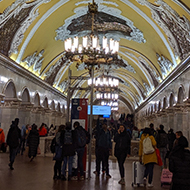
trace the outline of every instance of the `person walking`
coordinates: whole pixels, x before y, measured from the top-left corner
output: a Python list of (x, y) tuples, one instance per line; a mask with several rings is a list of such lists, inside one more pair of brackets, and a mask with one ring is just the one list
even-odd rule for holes
[(172, 181), (171, 190), (181, 190), (179, 189), (185, 190), (189, 190), (190, 188), (190, 152), (188, 148), (187, 150), (188, 145), (188, 141), (187, 141), (186, 137), (184, 137), (181, 131), (177, 131), (176, 134), (176, 143), (174, 147), (171, 152), (169, 159), (169, 169), (173, 174)]
[(27, 143), (29, 147), (29, 150), (28, 155), (30, 159), (31, 157), (30, 161), (32, 161), (36, 156), (37, 155), (37, 151), (39, 143), (39, 134), (37, 129), (37, 125), (33, 124), (32, 126), (32, 130), (30, 132), (28, 136)]
[(170, 129), (168, 132), (167, 137), (168, 135), (168, 143), (169, 147), (168, 145), (169, 153), (170, 153), (173, 148), (174, 142), (176, 138), (176, 136), (174, 132), (173, 133), (173, 129)]
[(73, 157), (75, 154), (75, 149), (74, 142), (76, 142), (76, 140), (74, 138), (74, 131), (71, 130), (71, 124), (72, 123), (68, 122), (66, 123), (66, 127), (62, 134), (62, 138), (61, 138), (63, 146), (63, 150), (62, 152), (63, 158), (62, 175), (62, 180), (66, 180), (66, 174), (67, 162), (68, 164), (68, 181), (70, 181), (72, 176), (72, 169)]
[(160, 152), (160, 156), (162, 160), (164, 168), (167, 168), (166, 161), (166, 156), (168, 148), (168, 136), (166, 132), (164, 131), (164, 127), (165, 126), (161, 125), (159, 126), (160, 130), (158, 130), (158, 133), (156, 137), (157, 147), (158, 148)]
[[(83, 180), (84, 180), (84, 173), (83, 158), (85, 150), (85, 146), (90, 142), (90, 134), (82, 127), (78, 121), (77, 120), (74, 124), (74, 138), (76, 139), (75, 144), (75, 146), (78, 158), (78, 168), (80, 171), (80, 178), (78, 179)], [(77, 174), (77, 173), (75, 173), (73, 177), (74, 178), (76, 178)], [(75, 171), (75, 172), (77, 171), (78, 172), (78, 170)]]
[(147, 178), (148, 176), (148, 187), (153, 187), (153, 183), (152, 182), (153, 178), (153, 174), (154, 164), (157, 163), (157, 158), (155, 150), (156, 146), (156, 142), (155, 139), (151, 134), (150, 128), (145, 128), (142, 133), (139, 145), (139, 161), (143, 163), (145, 166), (144, 179), (144, 183), (146, 186)]
[[(0, 124), (0, 151), (1, 149), (4, 153), (6, 150), (5, 139), (5, 135), (3, 129), (1, 127), (1, 122)], [(4, 146), (4, 147), (3, 148), (3, 146)]]
[(63, 143), (61, 137), (62, 139), (62, 134), (65, 128), (65, 125), (60, 125), (58, 129), (58, 132), (56, 133), (55, 140), (55, 157), (54, 155), (53, 160), (55, 160), (54, 169), (54, 174), (53, 178), (54, 180), (61, 179), (61, 174), (62, 158), (63, 160), (62, 155)]
[(115, 149), (114, 154), (118, 161), (119, 168), (121, 179), (118, 183), (123, 185), (125, 184), (124, 175), (124, 164), (126, 157), (129, 157), (130, 155), (130, 153), (131, 139), (124, 126), (124, 125), (121, 124), (118, 130), (118, 131), (114, 137), (114, 142), (116, 143), (115, 145)]
[(18, 151), (20, 141), (21, 137), (21, 131), (18, 127), (19, 120), (17, 117), (12, 123), (8, 132), (7, 139), (6, 141), (8, 146), (9, 146), (9, 155), (10, 163), (8, 164), (11, 170), (14, 170), (13, 165), (14, 162)]
[(100, 125), (97, 125), (96, 139), (97, 143), (96, 156), (96, 170), (97, 174), (95, 175), (99, 176), (100, 172), (100, 168), (101, 160), (104, 164), (104, 165), (106, 172), (106, 176), (107, 178), (111, 178), (111, 176), (109, 172), (109, 152), (112, 148), (111, 137), (109, 130), (107, 129), (107, 125), (104, 123), (102, 126), (102, 128), (100, 128)]

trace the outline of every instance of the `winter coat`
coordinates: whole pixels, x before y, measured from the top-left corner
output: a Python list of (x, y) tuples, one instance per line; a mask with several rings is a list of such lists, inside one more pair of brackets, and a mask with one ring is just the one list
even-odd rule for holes
[[(167, 148), (168, 144), (168, 138), (167, 133), (163, 130), (158, 130), (158, 133), (156, 137), (157, 147), (158, 148)], [(165, 139), (164, 140), (161, 136), (163, 133), (165, 135)]]
[(21, 137), (21, 130), (14, 124), (13, 123), (10, 127), (9, 132), (8, 130), (7, 141), (7, 146), (8, 144), (10, 148), (16, 148), (20, 145), (19, 144)]
[(74, 131), (71, 131), (72, 135), (72, 144), (64, 144), (64, 140), (65, 130), (64, 130), (61, 135), (61, 141), (63, 145), (63, 149), (62, 154), (63, 157), (68, 156), (74, 156), (75, 154), (75, 145), (76, 139), (74, 135)]
[(116, 134), (114, 138), (114, 142), (116, 143), (115, 146), (114, 155), (117, 157), (121, 155), (123, 153), (127, 155), (128, 154), (130, 154), (131, 139), (129, 135), (126, 131), (125, 129), (124, 132), (120, 133), (121, 134), (117, 133)]
[(39, 130), (39, 136), (42, 137), (46, 136), (47, 134), (47, 130), (44, 126), (41, 128), (39, 128), (38, 132)]
[(62, 155), (63, 145), (61, 139), (61, 132), (57, 132), (57, 133), (55, 137), (56, 140), (54, 141), (56, 142), (55, 149), (55, 154), (53, 160), (60, 161), (62, 160)]
[(172, 186), (171, 190), (178, 190), (180, 189), (185, 190), (189, 190), (190, 188), (190, 151), (184, 148), (188, 146), (188, 143), (186, 138), (182, 136), (182, 137), (179, 138), (178, 144), (171, 152), (169, 159), (169, 170), (173, 173), (172, 182)]
[(97, 126), (96, 139), (96, 147), (100, 147), (108, 149), (112, 149), (111, 136), (109, 130), (106, 130), (106, 131), (101, 128), (99, 127), (101, 126)]
[(144, 165), (148, 163), (157, 163), (157, 158), (155, 150), (153, 153), (149, 154), (143, 154), (143, 140), (147, 137), (149, 137), (151, 139), (153, 147), (156, 147), (156, 143), (155, 138), (151, 135), (150, 137), (149, 134), (144, 134), (144, 132), (141, 136), (141, 138), (139, 144), (139, 157), (142, 157), (142, 160)]
[(80, 147), (78, 143), (77, 134), (77, 130), (83, 130), (85, 132), (86, 136), (86, 144), (89, 144), (90, 140), (90, 136), (89, 132), (85, 130), (82, 126), (78, 126), (80, 127), (76, 127), (73, 134), (74, 135), (73, 139), (74, 137), (74, 145), (76, 149), (80, 148), (84, 148), (82, 147)]
[(29, 148), (29, 152), (28, 154), (29, 158), (33, 156), (34, 158), (37, 154), (37, 151), (39, 143), (39, 134), (37, 130), (33, 129), (32, 129), (29, 134), (28, 137), (27, 141)]
[(0, 147), (1, 145), (1, 144), (5, 142), (5, 137), (3, 129), (0, 129)]
[(169, 131), (168, 130), (168, 134), (169, 148), (170, 152), (171, 151), (173, 147), (174, 142), (176, 138), (176, 136), (173, 132)]

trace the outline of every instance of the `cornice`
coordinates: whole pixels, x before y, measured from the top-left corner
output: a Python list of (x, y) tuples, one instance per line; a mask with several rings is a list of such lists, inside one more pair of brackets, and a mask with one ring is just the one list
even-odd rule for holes
[(32, 73), (16, 63), (16, 62), (12, 60), (4, 55), (0, 53), (0, 65), (1, 65), (7, 68), (13, 72), (37, 85), (45, 89), (46, 90), (50, 91), (54, 94), (65, 100), (66, 100), (66, 96), (64, 95), (59, 91), (50, 85), (43, 81), (43, 80), (36, 76)]
[(190, 54), (183, 60), (182, 60), (180, 64), (169, 74), (163, 82), (158, 85), (158, 86), (150, 96), (146, 98), (144, 102), (135, 110), (135, 113), (139, 112), (142, 108), (143, 108), (158, 95), (169, 85), (176, 80), (179, 76), (187, 71), (190, 67)]

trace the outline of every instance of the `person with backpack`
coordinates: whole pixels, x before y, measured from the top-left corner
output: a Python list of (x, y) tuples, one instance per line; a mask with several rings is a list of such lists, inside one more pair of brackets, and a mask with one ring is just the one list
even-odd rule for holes
[(168, 136), (166, 132), (164, 131), (164, 127), (165, 126), (161, 125), (159, 126), (160, 130), (158, 130), (158, 133), (156, 137), (157, 147), (158, 148), (160, 152), (160, 156), (162, 160), (164, 168), (167, 168), (166, 161), (166, 157), (168, 146)]
[[(78, 121), (76, 121), (73, 126), (74, 126), (74, 138), (76, 139), (75, 144), (77, 154), (78, 158), (78, 168), (80, 171), (80, 176), (79, 180), (84, 180), (84, 174), (83, 159), (86, 143), (87, 145), (90, 141), (90, 134), (82, 127)], [(79, 170), (76, 170), (74, 175), (73, 178), (76, 178), (78, 171)]]
[(154, 124), (152, 123), (151, 122), (149, 126), (150, 128), (152, 137), (153, 135), (154, 137), (155, 139), (157, 135), (156, 129), (155, 131), (154, 127)]
[(14, 170), (13, 165), (15, 159), (18, 151), (20, 141), (21, 137), (21, 131), (18, 126), (19, 120), (17, 117), (12, 123), (8, 132), (7, 139), (6, 141), (8, 146), (9, 146), (9, 153), (10, 163), (8, 164), (11, 170)]
[(146, 186), (147, 178), (148, 176), (148, 187), (153, 187), (152, 181), (153, 179), (153, 171), (155, 162), (157, 165), (157, 158), (155, 149), (156, 147), (156, 143), (155, 139), (151, 134), (150, 128), (145, 128), (143, 131), (139, 144), (139, 161), (143, 163), (145, 166), (144, 179), (144, 183)]
[(67, 121), (65, 130), (62, 132), (61, 139), (63, 145), (63, 149), (62, 153), (63, 159), (62, 174), (61, 178), (62, 180), (66, 180), (66, 174), (67, 162), (68, 164), (68, 181), (70, 181), (71, 180), (72, 170), (73, 157), (75, 154), (75, 148), (74, 143), (76, 140), (74, 138), (74, 131), (71, 130), (71, 123)]
[(60, 125), (58, 129), (58, 131), (52, 141), (51, 145), (50, 149), (51, 147), (51, 152), (55, 154), (53, 158), (54, 161), (55, 159), (54, 170), (54, 174), (53, 178), (54, 180), (61, 179), (61, 173), (62, 159), (63, 161), (62, 156), (62, 149), (63, 143), (61, 138), (62, 136), (62, 134), (65, 128), (65, 125)]

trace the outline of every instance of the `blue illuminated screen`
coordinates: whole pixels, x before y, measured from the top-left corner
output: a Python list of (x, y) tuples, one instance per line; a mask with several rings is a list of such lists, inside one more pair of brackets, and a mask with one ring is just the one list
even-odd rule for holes
[[(93, 105), (93, 115), (111, 115), (111, 107), (109, 106), (103, 106), (97, 105)], [(88, 115), (90, 115), (90, 105), (88, 105)]]

